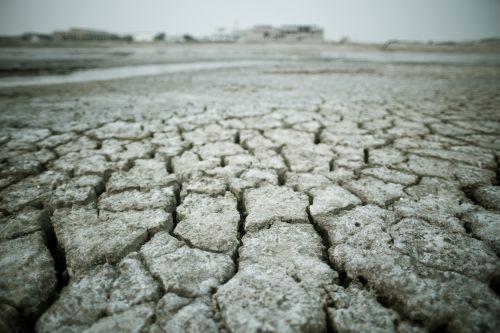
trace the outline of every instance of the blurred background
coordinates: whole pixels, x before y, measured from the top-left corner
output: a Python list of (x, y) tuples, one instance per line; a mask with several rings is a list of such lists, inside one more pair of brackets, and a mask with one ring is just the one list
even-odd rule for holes
[[(394, 62), (463, 62), (500, 63), (500, 0), (355, 0), (351, 1), (329, 0), (272, 0), (240, 1), (219, 0), (207, 1), (186, 0), (182, 1), (144, 0), (73, 1), (57, 0), (2, 0), (0, 4), (0, 87), (35, 81), (26, 81), (26, 77), (45, 75), (64, 75), (83, 70), (132, 66), (145, 66), (221, 60), (272, 60), (304, 57)], [(127, 71), (132, 75), (165, 71), (165, 67), (150, 68)], [(100, 73), (96, 76), (87, 75), (85, 79), (118, 74)]]

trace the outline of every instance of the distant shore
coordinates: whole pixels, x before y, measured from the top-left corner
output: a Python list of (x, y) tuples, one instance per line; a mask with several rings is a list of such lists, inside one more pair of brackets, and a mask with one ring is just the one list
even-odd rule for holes
[(406, 51), (417, 52), (477, 52), (500, 53), (500, 38), (492, 38), (478, 41), (464, 42), (423, 42), (401, 41), (396, 40), (383, 43), (340, 42), (333, 41), (297, 43), (287, 42), (265, 43), (228, 43), (206, 42), (175, 43), (159, 42), (137, 42), (115, 41), (49, 41), (31, 42), (20, 40), (4, 40), (0, 39), (0, 48), (7, 47), (55, 47), (59, 48), (70, 47), (93, 47), (97, 48), (118, 47), (157, 47), (162, 46), (166, 47), (180, 45), (191, 45), (208, 46), (227, 45), (247, 46), (252, 47), (252, 45), (267, 46), (272, 47), (272, 45), (295, 47), (308, 47), (312, 45), (315, 47), (323, 47), (354, 50)]
[(328, 61), (333, 59), (355, 61), (404, 62), (440, 62), (445, 58), (455, 58), (455, 63), (467, 58), (485, 59), (488, 63), (500, 63), (500, 43), (494, 42), (449, 44), (429, 44), (392, 42), (383, 44), (335, 43), (331, 42), (317, 43), (169, 43), (162, 42), (148, 43), (104, 42), (59, 42), (21, 43), (14, 45), (0, 47), (0, 77), (26, 77), (67, 74), (80, 70), (149, 65), (165, 65), (182, 63), (220, 61), (222, 56), (227, 61), (244, 61), (253, 60), (276, 61), (303, 59)]

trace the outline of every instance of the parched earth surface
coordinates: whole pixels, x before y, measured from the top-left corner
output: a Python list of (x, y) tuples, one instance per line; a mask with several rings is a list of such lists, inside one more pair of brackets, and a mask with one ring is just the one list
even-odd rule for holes
[(210, 70), (69, 85), (0, 89), (0, 331), (75, 332), (440, 332), (498, 332), (500, 328), (500, 189), (498, 185), (500, 146), (500, 67), (480, 65), (407, 64), (325, 61), (306, 56), (252, 67)]

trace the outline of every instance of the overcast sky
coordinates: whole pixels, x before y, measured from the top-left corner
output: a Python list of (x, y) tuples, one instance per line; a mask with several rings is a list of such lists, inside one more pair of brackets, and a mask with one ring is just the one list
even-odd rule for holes
[(17, 34), (28, 31), (50, 32), (71, 27), (84, 27), (102, 29), (120, 33), (135, 32), (150, 32), (163, 31), (170, 35), (177, 35), (188, 33), (199, 36), (212, 33), (219, 27), (234, 28), (232, 27), (246, 28), (256, 24), (317, 24), (325, 29), (325, 34), (328, 39), (338, 39), (343, 36), (358, 41), (384, 41), (391, 39), (422, 40), (465, 40), (489, 37), (500, 37), (500, 0), (236, 0), (38, 0), (0, 0), (0, 34)]

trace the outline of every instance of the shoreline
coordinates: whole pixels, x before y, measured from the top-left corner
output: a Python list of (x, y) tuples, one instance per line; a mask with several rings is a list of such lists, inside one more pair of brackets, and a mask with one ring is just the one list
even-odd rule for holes
[(157, 43), (89, 43), (30, 44), (6, 47), (0, 47), (0, 78), (18, 78), (41, 77), (51, 75), (69, 75), (78, 71), (139, 66), (166, 65), (182, 63), (218, 61), (222, 58), (228, 61), (351, 61), (418, 64), (473, 64), (500, 65), (500, 48), (479, 48), (470, 45), (466, 48), (454, 45), (438, 46), (432, 45), (406, 46), (399, 44), (389, 44), (383, 49), (381, 45), (317, 43), (305, 44), (281, 43), (269, 44), (209, 43), (174, 44)]
[(272, 47), (299, 48), (327, 48), (360, 50), (399, 51), (426, 52), (457, 52), (500, 53), (500, 39), (492, 39), (492, 40), (464, 42), (419, 42), (389, 41), (382, 43), (346, 42), (329, 41), (317, 42), (304, 42), (300, 43), (294, 42), (248, 42), (244, 43), (232, 42), (194, 42), (182, 43), (174, 42), (170, 43), (164, 42), (135, 42), (113, 41), (56, 41), (36, 42), (16, 41), (12, 42), (0, 41), (0, 50), (4, 48), (72, 48), (76, 47), (95, 48), (131, 47), (140, 48), (146, 48), (165, 47), (169, 48), (182, 47), (223, 47), (221, 48), (239, 47), (250, 48), (259, 47), (274, 48)]

